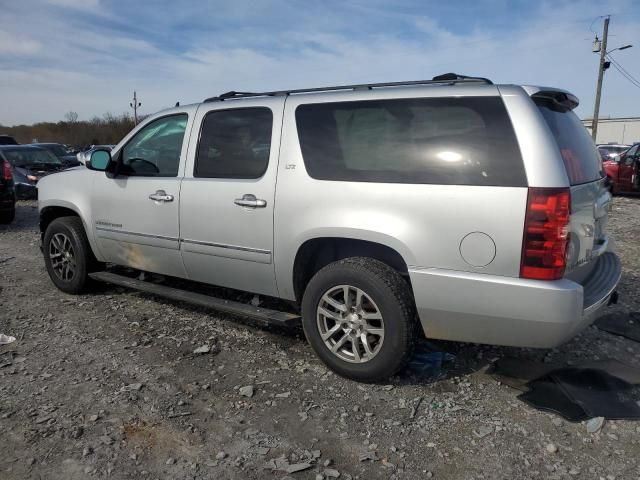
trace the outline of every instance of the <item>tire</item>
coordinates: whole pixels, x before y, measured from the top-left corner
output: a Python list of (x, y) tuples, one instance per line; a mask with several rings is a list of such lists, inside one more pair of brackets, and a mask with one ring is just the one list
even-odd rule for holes
[[(329, 264), (316, 273), (305, 289), (302, 304), (303, 328), (307, 339), (318, 356), (331, 370), (346, 378), (368, 383), (381, 381), (393, 375), (403, 368), (412, 355), (417, 335), (415, 305), (409, 285), (396, 270), (377, 260), (364, 257), (352, 257)], [(360, 306), (356, 301), (359, 295), (361, 299)]]
[[(88, 273), (97, 269), (99, 265), (92, 252), (80, 217), (59, 217), (50, 223), (46, 230), (43, 240), (43, 251), (46, 269), (52, 281), (56, 287), (66, 293), (75, 294), (82, 293), (88, 282)], [(61, 258), (68, 268), (60, 264)]]
[(0, 224), (8, 224), (12, 223), (15, 218), (15, 205), (11, 210), (0, 212)]

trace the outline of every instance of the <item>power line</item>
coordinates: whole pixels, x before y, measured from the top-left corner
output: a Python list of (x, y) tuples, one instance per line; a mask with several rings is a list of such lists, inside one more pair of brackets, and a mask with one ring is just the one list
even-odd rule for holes
[(594, 23), (600, 19), (604, 18), (607, 16), (611, 16), (609, 15), (600, 15), (602, 16), (597, 16), (597, 17), (593, 19), (589, 27), (589, 29), (593, 34), (597, 34), (592, 28)]
[(617, 61), (610, 55), (608, 57), (610, 61), (619, 67), (622, 71), (626, 73), (628, 77), (632, 77), (633, 81), (640, 84), (640, 80), (636, 78), (628, 71)]
[(614, 68), (625, 78), (630, 81), (633, 85), (639, 88), (640, 88), (640, 83), (636, 83), (632, 78), (632, 77), (627, 76), (616, 64), (613, 64)]
[[(607, 57), (611, 62), (615, 64), (625, 72), (628, 76), (633, 77), (633, 75), (624, 68), (609, 52), (607, 55)], [(635, 81), (639, 81), (638, 80), (634, 78)]]
[(620, 72), (623, 77), (630, 81), (632, 84), (633, 85), (639, 88), (640, 88), (640, 83), (636, 83), (632, 78), (633, 77), (629, 77), (615, 64), (613, 64), (614, 68)]
[(640, 88), (640, 81), (638, 80), (623, 67), (614, 59), (609, 55), (607, 55), (607, 58), (611, 61), (613, 66), (617, 70), (636, 87)]

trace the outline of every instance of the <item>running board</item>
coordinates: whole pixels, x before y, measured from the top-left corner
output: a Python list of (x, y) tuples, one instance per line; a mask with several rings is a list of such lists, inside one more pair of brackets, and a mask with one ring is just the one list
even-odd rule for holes
[(170, 287), (163, 285), (139, 280), (105, 271), (88, 274), (92, 279), (103, 282), (133, 289), (170, 299), (179, 301), (220, 311), (263, 321), (285, 327), (289, 327), (300, 324), (301, 317), (296, 314), (259, 307), (206, 295)]

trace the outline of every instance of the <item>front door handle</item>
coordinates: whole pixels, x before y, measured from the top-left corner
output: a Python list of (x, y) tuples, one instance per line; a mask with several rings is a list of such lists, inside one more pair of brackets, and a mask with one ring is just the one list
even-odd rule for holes
[(267, 204), (266, 200), (261, 199), (257, 199), (255, 195), (251, 194), (245, 194), (239, 199), (234, 199), (234, 203), (239, 206), (251, 208), (264, 208)]
[(150, 194), (148, 198), (154, 201), (161, 202), (171, 202), (174, 200), (174, 196), (166, 193), (164, 190), (157, 190), (154, 194)]

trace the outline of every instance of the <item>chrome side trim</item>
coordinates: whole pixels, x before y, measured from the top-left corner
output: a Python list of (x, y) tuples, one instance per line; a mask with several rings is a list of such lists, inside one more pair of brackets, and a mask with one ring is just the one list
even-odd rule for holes
[(259, 249), (248, 247), (240, 246), (225, 244), (215, 243), (196, 240), (188, 239), (180, 239), (181, 242), (184, 243), (206, 246), (221, 248), (249, 252), (270, 255), (272, 251), (268, 250)]
[(96, 231), (101, 231), (120, 234), (125, 235), (129, 235), (142, 237), (147, 238), (153, 238), (178, 242), (180, 238), (159, 235), (142, 233), (115, 229), (113, 229), (96, 226)]
[(96, 226), (96, 231), (100, 231), (125, 235), (139, 236), (145, 238), (152, 238), (173, 241), (197, 245), (221, 248), (267, 255), (271, 255), (272, 251), (268, 250), (260, 249), (248, 247), (217, 243), (188, 239), (182, 239), (173, 237), (151, 234), (114, 229)]

